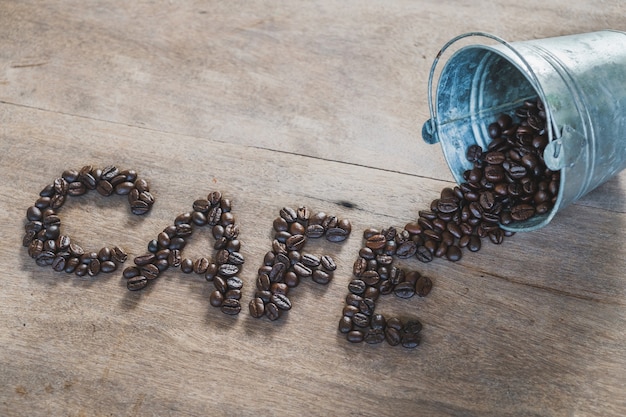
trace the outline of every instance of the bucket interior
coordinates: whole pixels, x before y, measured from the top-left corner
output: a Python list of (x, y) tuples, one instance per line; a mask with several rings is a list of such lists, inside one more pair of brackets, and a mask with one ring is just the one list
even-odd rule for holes
[[(465, 170), (472, 168), (472, 163), (466, 159), (466, 149), (473, 144), (478, 144), (485, 150), (491, 139), (486, 128), (503, 113), (510, 114), (515, 120), (514, 111), (527, 100), (534, 100), (540, 97), (530, 81), (518, 67), (497, 51), (487, 46), (475, 45), (465, 47), (456, 52), (448, 61), (441, 72), (437, 89), (437, 130), (444, 155), (457, 184), (464, 182), (463, 174)], [(551, 211), (542, 215), (537, 215), (526, 221), (513, 224), (503, 228), (513, 230), (522, 229), (526, 230), (533, 229), (548, 221), (554, 215)]]

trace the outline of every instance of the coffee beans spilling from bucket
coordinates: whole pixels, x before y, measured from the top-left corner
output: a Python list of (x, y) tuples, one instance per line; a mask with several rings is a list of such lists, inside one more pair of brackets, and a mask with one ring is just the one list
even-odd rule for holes
[(120, 263), (125, 262), (127, 255), (124, 250), (116, 246), (111, 248), (104, 246), (96, 252), (85, 251), (75, 240), (61, 232), (61, 220), (58, 213), (69, 197), (77, 197), (95, 189), (101, 196), (127, 195), (131, 212), (136, 215), (142, 215), (148, 213), (154, 203), (154, 198), (150, 192), (148, 183), (144, 179), (138, 178), (136, 170), (120, 170), (114, 166), (108, 166), (102, 169), (87, 165), (78, 170), (66, 170), (50, 184), (42, 189), (35, 204), (27, 209), (23, 245), (28, 248), (28, 252), (39, 266), (50, 266), (57, 272), (73, 273), (78, 276), (95, 276), (101, 273), (109, 273), (115, 271)]
[(486, 149), (474, 144), (467, 149), (467, 158), (474, 166), (464, 172), (464, 182), (453, 188), (443, 188), (439, 198), (432, 201), (430, 209), (420, 211), (417, 221), (408, 223), (404, 228), (411, 238), (398, 245), (396, 255), (401, 258), (417, 257), (422, 262), (430, 262), (436, 257), (444, 257), (451, 261), (458, 261), (462, 256), (463, 247), (474, 252), (480, 250), (482, 238), (487, 238), (497, 245), (513, 233), (502, 229), (499, 225), (508, 225), (517, 221), (525, 221), (536, 215), (548, 213), (555, 203), (558, 193), (560, 174), (547, 168), (543, 159), (543, 152), (548, 142), (545, 111), (541, 101), (527, 101), (514, 113), (515, 119), (505, 113), (487, 127), (491, 140)]

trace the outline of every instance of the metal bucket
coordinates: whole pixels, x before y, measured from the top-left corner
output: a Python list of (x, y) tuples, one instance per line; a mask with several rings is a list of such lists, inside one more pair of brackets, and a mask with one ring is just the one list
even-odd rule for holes
[[(444, 45), (432, 65), (429, 77), (428, 101), (431, 118), (423, 125), (422, 136), (427, 143), (441, 142), (443, 153), (457, 183), (463, 182), (463, 172), (473, 166), (465, 157), (469, 145), (477, 144), (485, 149), (490, 140), (486, 127), (502, 113), (511, 113), (526, 100), (538, 98), (543, 101), (546, 113), (549, 139), (544, 155), (545, 164), (552, 170), (561, 170), (559, 194), (551, 211), (505, 227), (514, 231), (528, 231), (540, 228), (549, 223), (556, 213), (598, 186), (626, 167), (626, 32), (603, 31), (529, 41), (509, 43), (493, 35), (475, 32), (458, 36)], [(476, 44), (462, 47), (451, 56), (439, 75), (435, 102), (432, 96), (433, 78), (438, 61), (445, 50), (460, 39), (479, 35), (495, 41), (495, 45)]]

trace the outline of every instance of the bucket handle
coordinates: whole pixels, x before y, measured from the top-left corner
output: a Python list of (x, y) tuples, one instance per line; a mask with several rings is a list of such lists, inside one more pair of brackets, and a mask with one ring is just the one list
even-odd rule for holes
[[(454, 43), (464, 38), (475, 36), (488, 38), (497, 42), (508, 48), (523, 64), (526, 68), (526, 72), (532, 79), (533, 86), (541, 98), (545, 106), (545, 95), (541, 86), (530, 65), (522, 55), (505, 40), (493, 34), (477, 31), (479, 32), (470, 32), (456, 36), (447, 42), (440, 50), (437, 54), (430, 69), (428, 81), (428, 103), (430, 119), (425, 122), (422, 129), (422, 136), (424, 141), (430, 144), (437, 143), (439, 140), (436, 128), (436, 113), (433, 101), (433, 81), (435, 70), (440, 59), (444, 52)], [(552, 126), (552, 123), (550, 111), (546, 110), (546, 126)], [(553, 129), (558, 139), (559, 133), (557, 129)], [(549, 131), (549, 135), (553, 134)]]

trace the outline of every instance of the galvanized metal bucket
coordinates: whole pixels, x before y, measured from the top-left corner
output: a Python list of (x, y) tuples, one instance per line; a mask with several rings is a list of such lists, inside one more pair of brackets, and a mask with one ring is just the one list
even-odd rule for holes
[[(476, 143), (485, 149), (490, 140), (486, 127), (502, 113), (511, 113), (526, 100), (538, 98), (545, 104), (549, 139), (544, 155), (546, 165), (553, 170), (561, 170), (559, 194), (553, 209), (549, 212), (505, 227), (514, 231), (528, 231), (540, 228), (549, 223), (556, 213), (598, 186), (626, 167), (626, 33), (607, 30), (596, 32), (521, 42), (509, 43), (493, 35), (477, 32), (460, 35), (446, 43), (435, 59), (430, 71), (428, 97), (431, 118), (423, 125), (422, 136), (427, 143), (441, 143), (444, 155), (457, 183), (463, 182), (463, 172), (471, 167), (465, 156), (468, 147)], [(462, 47), (449, 58), (439, 76), (435, 100), (433, 100), (433, 79), (438, 62), (444, 51), (461, 39), (475, 36), (485, 37), (495, 41), (495, 45), (477, 44)]]

